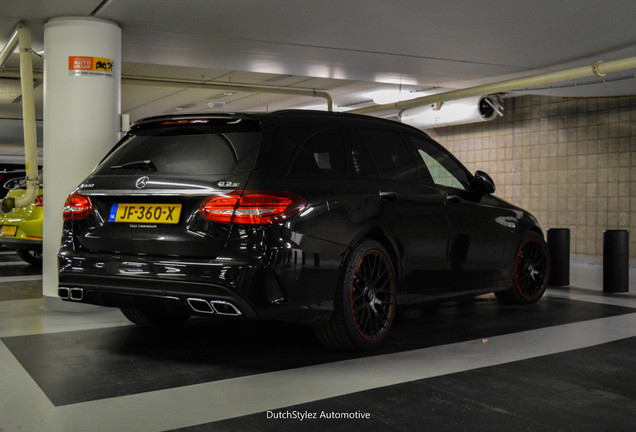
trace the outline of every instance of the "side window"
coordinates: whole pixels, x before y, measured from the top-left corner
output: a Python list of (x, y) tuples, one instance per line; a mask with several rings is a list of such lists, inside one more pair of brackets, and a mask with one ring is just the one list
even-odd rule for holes
[(346, 170), (344, 148), (344, 144), (340, 127), (319, 131), (310, 136), (299, 146), (293, 159), (288, 174), (300, 176), (305, 175), (334, 176), (345, 176)]
[(354, 137), (350, 142), (350, 163), (353, 176), (358, 177), (378, 177), (378, 171), (369, 152), (358, 137)]
[(422, 177), (429, 178), (437, 185), (446, 186), (466, 190), (468, 182), (465, 170), (445, 151), (422, 138), (413, 136), (408, 136), (414, 145), (428, 174)]
[(372, 157), (379, 172), (380, 177), (389, 179), (407, 181), (418, 181), (417, 162), (413, 153), (405, 144), (400, 134), (394, 131), (379, 129), (364, 129), (360, 128), (358, 132), (365, 145)]

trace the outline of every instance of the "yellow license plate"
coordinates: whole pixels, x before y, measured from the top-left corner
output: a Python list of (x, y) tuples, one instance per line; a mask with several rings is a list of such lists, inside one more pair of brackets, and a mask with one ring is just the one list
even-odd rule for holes
[(179, 220), (181, 209), (181, 204), (150, 204), (128, 203), (116, 203), (111, 206), (111, 210), (109, 216), (109, 222), (142, 223), (176, 224)]
[(3, 236), (15, 236), (17, 231), (17, 226), (2, 226), (0, 229), (0, 235)]

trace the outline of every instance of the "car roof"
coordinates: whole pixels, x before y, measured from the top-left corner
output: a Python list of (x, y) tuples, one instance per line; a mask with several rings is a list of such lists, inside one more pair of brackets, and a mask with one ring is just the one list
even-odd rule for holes
[(151, 123), (166, 121), (173, 121), (197, 119), (241, 119), (252, 120), (270, 123), (276, 123), (278, 119), (294, 117), (313, 118), (325, 118), (356, 119), (375, 122), (386, 126), (403, 128), (416, 133), (425, 134), (421, 130), (397, 121), (388, 119), (344, 112), (333, 112), (314, 110), (290, 109), (276, 111), (269, 113), (260, 112), (222, 113), (192, 113), (186, 114), (154, 116), (138, 120), (133, 125), (133, 127)]

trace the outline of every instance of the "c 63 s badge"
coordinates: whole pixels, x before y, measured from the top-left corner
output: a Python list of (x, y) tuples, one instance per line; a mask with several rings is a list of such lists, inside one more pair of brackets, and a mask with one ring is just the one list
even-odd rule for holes
[(236, 188), (240, 186), (240, 184), (239, 182), (221, 181), (216, 184), (220, 187), (229, 187)]

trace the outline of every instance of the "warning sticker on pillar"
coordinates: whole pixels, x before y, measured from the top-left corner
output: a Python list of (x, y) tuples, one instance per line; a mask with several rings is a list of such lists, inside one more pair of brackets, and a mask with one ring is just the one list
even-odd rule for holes
[(112, 69), (113, 70), (114, 63), (110, 58), (83, 56), (69, 56), (68, 59), (69, 75), (74, 76), (100, 76), (113, 77)]

